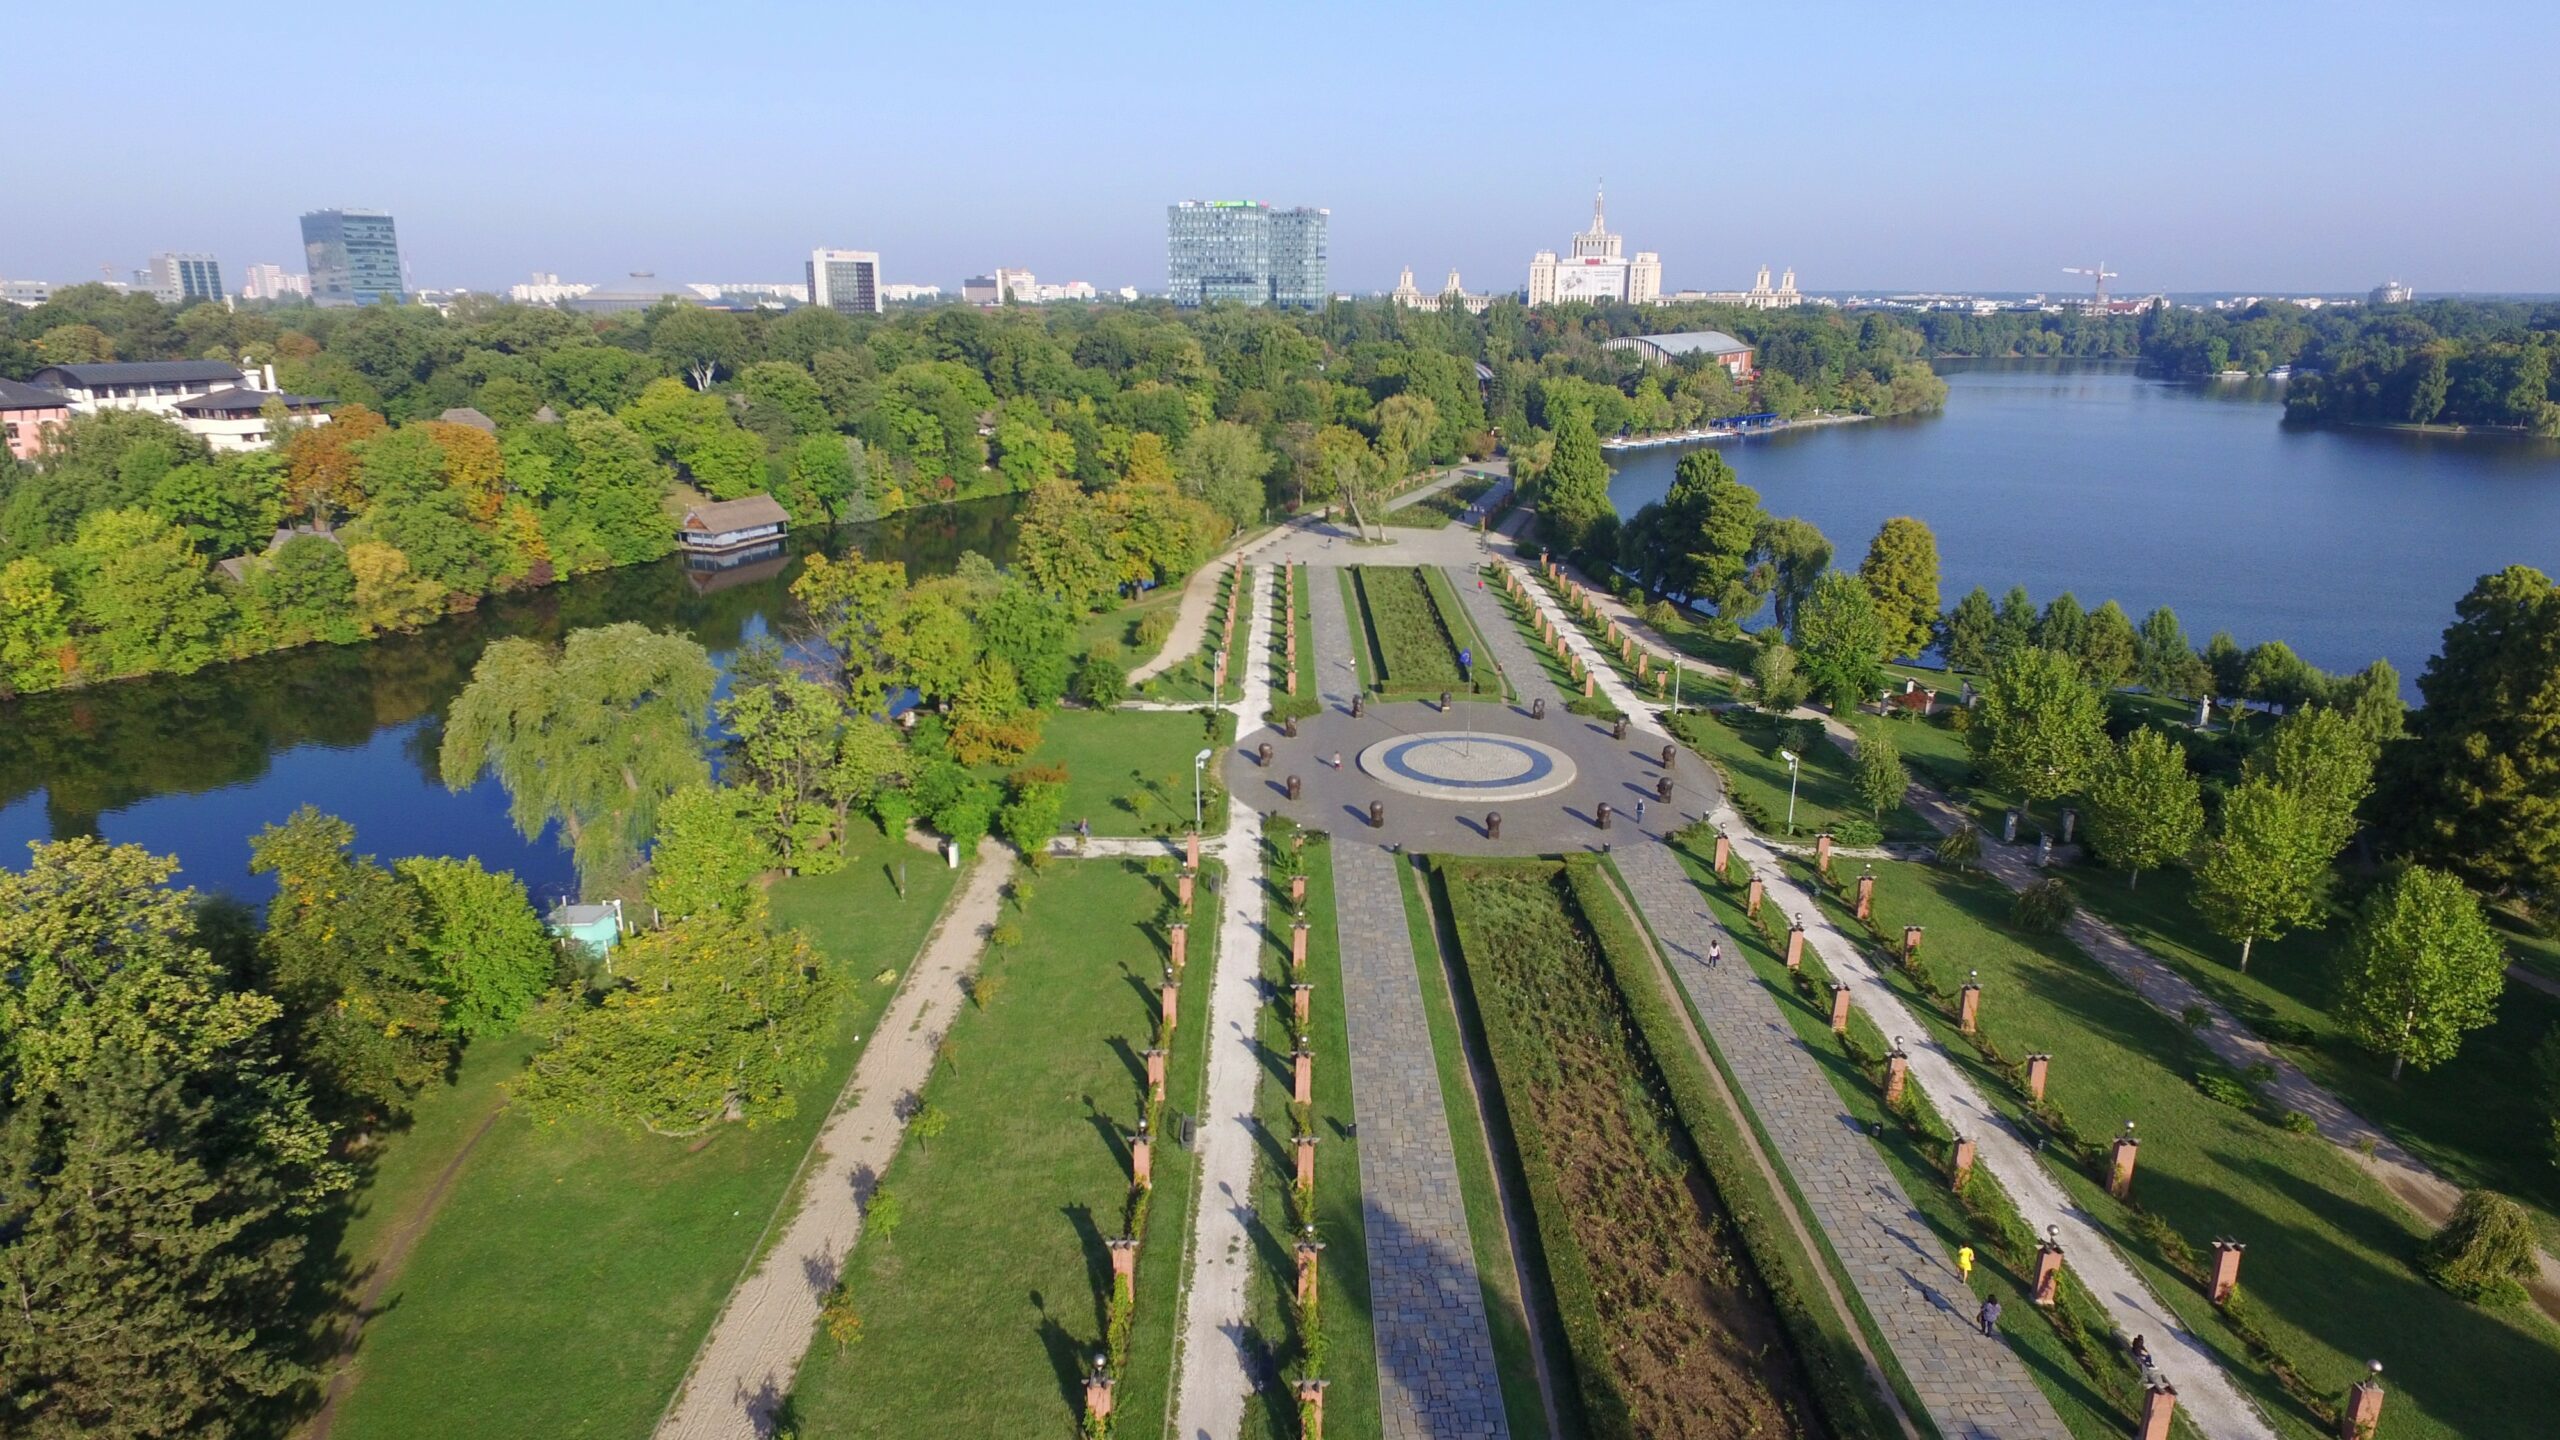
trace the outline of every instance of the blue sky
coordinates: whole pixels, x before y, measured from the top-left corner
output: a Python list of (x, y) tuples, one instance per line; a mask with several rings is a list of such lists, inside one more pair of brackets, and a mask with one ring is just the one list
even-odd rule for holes
[(2359, 290), (2392, 275), (2428, 290), (2560, 290), (2560, 160), (2546, 103), (2560, 7), (2547, 4), (1535, 4), (929, 5), (446, 0), (220, 11), (148, 0), (106, 11), (63, 10), (43, 45), (8, 62), (21, 181), (0, 206), (0, 277), (68, 280), (129, 271), (156, 249), (213, 250), (232, 282), (256, 260), (299, 266), (298, 213), (333, 204), (391, 209), (418, 285), (504, 285), (538, 269), (593, 281), (644, 268), (676, 280), (792, 280), (812, 245), (879, 249), (890, 280), (945, 284), (998, 264), (1115, 287), (1163, 285), (1162, 206), (1177, 198), (1252, 198), (1331, 207), (1334, 286), (1382, 290), (1405, 263), (1430, 287), (1455, 264), (1471, 288), (1518, 288), (1534, 250), (1557, 247), (1586, 222), (1594, 178), (1606, 175), (1613, 229), (1662, 256), (1667, 287), (1740, 287), (1759, 264), (1795, 267), (1805, 288), (2075, 289), (2060, 267), (2105, 259), (2124, 290)]

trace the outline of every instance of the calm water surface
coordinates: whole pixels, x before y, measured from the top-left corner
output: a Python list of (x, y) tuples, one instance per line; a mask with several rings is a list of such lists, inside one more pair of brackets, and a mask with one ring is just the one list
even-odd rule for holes
[(263, 903), (274, 887), (267, 877), (249, 875), (249, 837), (308, 802), (353, 824), (359, 849), (388, 859), (412, 854), (475, 855), (491, 867), (513, 870), (544, 901), (574, 890), (574, 868), (550, 835), (528, 843), (507, 818), (504, 790), (491, 779), (454, 794), (436, 776), (443, 716), (488, 642), (513, 635), (556, 639), (568, 630), (628, 620), (689, 633), (723, 662), (747, 639), (781, 624), (790, 580), (807, 548), (860, 548), (872, 558), (905, 560), (913, 574), (946, 574), (966, 550), (1009, 559), (1014, 500), (1001, 498), (917, 511), (823, 538), (796, 537), (794, 552), (713, 574), (689, 570), (681, 559), (609, 573), (500, 601), (419, 632), (366, 645), (310, 648), (217, 667), (193, 676), (158, 678), (0, 704), (0, 865), (21, 866), (27, 842), (92, 834), (179, 857), (181, 882)]
[[(2279, 423), (2281, 387), (2262, 382), (2195, 385), (2144, 379), (2127, 368), (1992, 361), (1944, 366), (1951, 393), (1941, 416), (1839, 425), (1717, 445), (1772, 513), (1804, 516), (1833, 540), (1840, 564), (1855, 565), (1884, 518), (1905, 513), (1926, 521), (1938, 536), (1946, 604), (1978, 583), (1997, 596), (2023, 583), (2039, 604), (2069, 589), (2091, 610), (2111, 596), (2136, 620), (2157, 604), (2174, 607), (2195, 643), (2226, 629), (2244, 644), (2280, 638), (2323, 669), (2350, 670), (2385, 657), (2412, 683), (2476, 577), (2515, 562), (2560, 574), (2560, 444), (2493, 437), (2428, 437), (2369, 431), (2290, 429)], [(1611, 492), (1622, 516), (1667, 492), (1679, 450), (1633, 451), (1618, 468)]]

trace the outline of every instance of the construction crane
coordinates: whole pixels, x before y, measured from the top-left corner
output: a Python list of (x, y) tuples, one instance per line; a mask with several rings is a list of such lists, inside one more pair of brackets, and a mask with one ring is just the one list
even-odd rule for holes
[(2120, 277), (2119, 272), (2107, 270), (2102, 260), (2094, 268), (2064, 267), (2063, 273), (2088, 276), (2094, 279), (2094, 299), (2092, 303), (2092, 313), (2107, 314), (2106, 281)]

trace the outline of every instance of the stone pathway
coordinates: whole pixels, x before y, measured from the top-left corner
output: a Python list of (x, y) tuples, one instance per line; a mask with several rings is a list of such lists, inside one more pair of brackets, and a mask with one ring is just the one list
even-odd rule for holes
[[(1249, 1308), (1249, 1283), (1255, 1268), (1252, 1183), (1260, 1136), (1254, 1101), (1262, 1073), (1255, 1022), (1263, 1002), (1259, 962), (1266, 900), (1259, 814), (1239, 796), (1233, 796), (1228, 827), (1214, 848), (1227, 863), (1210, 995), (1207, 1075), (1197, 1145), (1200, 1181), (1179, 1354), (1176, 1434), (1189, 1440), (1223, 1440), (1238, 1433), (1255, 1379), (1256, 1344)], [(1270, 695), (1270, 655), (1278, 603), (1274, 566), (1255, 565), (1249, 581), (1268, 602), (1254, 607), (1242, 663), (1242, 698), (1235, 706), (1240, 740), (1263, 729)]]
[(760, 1264), (734, 1289), (694, 1360), (686, 1382), (657, 1425), (658, 1440), (747, 1440), (767, 1436), (817, 1330), (821, 1303), (861, 1235), (863, 1202), (901, 1143), (914, 1098), (927, 1080), (938, 1044), (962, 999), (961, 980), (974, 969), (1014, 868), (1013, 851), (990, 837), (979, 845), (975, 869), (910, 968), (856, 1065), (847, 1096), (822, 1129), (798, 1210)]
[(1519, 632), (1503, 597), (1488, 579), (1480, 590), (1476, 583), (1482, 576), (1474, 569), (1450, 565), (1445, 572), (1501, 671), (1509, 678), (1523, 705), (1543, 697), (1552, 709), (1564, 702), (1561, 693), (1548, 676), (1541, 660)]
[(1338, 927), (1342, 940), (1343, 997), (1360, 1137), (1360, 1166), (1380, 1389), (1382, 1433), (1389, 1440), (1455, 1440), (1459, 1437), (1507, 1437), (1509, 1432), (1450, 1134), (1393, 854), (1346, 834), (1332, 844)]

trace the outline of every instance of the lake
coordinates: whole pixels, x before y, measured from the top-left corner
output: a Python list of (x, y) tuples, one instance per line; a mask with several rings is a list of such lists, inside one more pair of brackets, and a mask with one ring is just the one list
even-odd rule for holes
[(572, 629), (629, 620), (688, 633), (720, 659), (783, 622), (789, 582), (809, 548), (904, 561), (915, 575), (948, 573), (967, 550), (1009, 560), (1016, 500), (1002, 497), (905, 512), (884, 522), (795, 537), (789, 550), (714, 571), (674, 558), (503, 598), (413, 633), (355, 646), (302, 648), (179, 676), (158, 677), (0, 703), (0, 865), (22, 866), (27, 842), (90, 834), (180, 857), (180, 882), (264, 904), (273, 882), (249, 873), (249, 838), (307, 802), (354, 825), (359, 849), (389, 859), (414, 854), (475, 855), (492, 868), (513, 870), (543, 903), (575, 890), (574, 867), (550, 835), (528, 843), (507, 818), (505, 793), (493, 779), (452, 794), (437, 777), (442, 718), (489, 642), (512, 635), (554, 639)]
[[(1773, 514), (1803, 516), (1833, 540), (1838, 564), (1854, 566), (1886, 517), (1916, 515), (1937, 533), (1945, 605), (1979, 583), (1996, 598), (2023, 583), (2039, 605), (2068, 589), (2090, 610), (2112, 596), (2136, 622), (2155, 605), (2174, 607), (2196, 645), (2223, 629), (2245, 644), (2280, 638), (2317, 666), (2350, 671), (2382, 657), (2399, 669), (2409, 693), (2461, 597), (2479, 576), (2516, 562), (2560, 574), (2560, 444), (2512, 438), (2285, 427), (2280, 421), (2282, 385), (2269, 382), (2174, 383), (2139, 376), (2126, 366), (2019, 361), (1942, 364), (1950, 393), (1942, 415), (1819, 427), (1715, 444)], [(1665, 447), (1622, 456), (1611, 490), (1621, 516), (1666, 494), (1681, 449)]]

